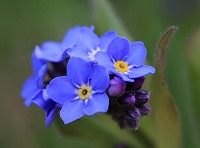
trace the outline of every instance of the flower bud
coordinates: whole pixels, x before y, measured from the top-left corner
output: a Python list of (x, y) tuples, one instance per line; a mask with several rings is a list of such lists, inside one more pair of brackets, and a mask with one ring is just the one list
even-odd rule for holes
[(147, 104), (142, 105), (144, 106), (139, 106), (138, 108), (140, 112), (141, 116), (144, 116), (148, 115), (151, 109), (150, 108)]
[(130, 110), (129, 111), (129, 117), (135, 119), (139, 119), (140, 117), (140, 113), (139, 109), (135, 107), (134, 109)]
[(140, 113), (139, 109), (135, 107), (135, 108), (128, 110), (127, 114), (128, 112), (127, 116), (128, 115), (127, 121), (126, 119), (127, 122), (127, 126), (132, 129), (137, 129), (137, 128), (139, 124), (139, 120), (141, 116)]
[(142, 105), (146, 103), (147, 103), (150, 98), (149, 92), (148, 92), (145, 90), (139, 90), (135, 92), (136, 104), (138, 105)]
[(120, 77), (115, 76), (114, 78), (110, 80), (108, 91), (108, 94), (113, 97), (120, 96), (121, 96), (125, 93), (126, 83), (127, 82), (123, 81)]
[(122, 96), (119, 100), (119, 102), (127, 106), (134, 106), (135, 104), (136, 99), (133, 93), (127, 93), (126, 95)]
[(126, 91), (127, 90), (128, 91), (132, 91), (141, 89), (142, 86), (145, 80), (145, 78), (143, 77), (139, 77), (141, 78), (135, 78), (133, 83), (131, 82), (127, 83)]
[(128, 119), (127, 122), (127, 126), (132, 129), (135, 129), (135, 131), (138, 127), (139, 123), (139, 119)]

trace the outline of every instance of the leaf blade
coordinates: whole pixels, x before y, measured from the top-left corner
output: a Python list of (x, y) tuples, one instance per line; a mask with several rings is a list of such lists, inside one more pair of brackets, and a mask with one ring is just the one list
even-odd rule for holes
[(179, 119), (179, 115), (176, 107), (174, 104), (173, 99), (169, 90), (167, 86), (167, 84), (164, 78), (164, 65), (167, 53), (168, 47), (169, 42), (172, 36), (175, 32), (177, 28), (173, 26), (168, 29), (163, 35), (160, 40), (157, 46), (157, 71), (152, 81), (152, 86), (154, 93), (152, 93), (151, 106), (152, 104), (152, 116), (154, 131), (156, 135), (155, 135), (154, 139), (157, 147), (165, 148), (169, 147), (174, 148), (181, 147), (181, 141), (182, 137), (180, 120)]

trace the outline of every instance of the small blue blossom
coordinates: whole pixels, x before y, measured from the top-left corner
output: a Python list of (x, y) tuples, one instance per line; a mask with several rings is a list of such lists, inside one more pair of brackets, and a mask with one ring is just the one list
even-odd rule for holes
[(46, 71), (46, 65), (36, 58), (36, 57), (33, 53), (32, 58), (32, 64), (34, 73), (33, 76), (32, 76), (26, 80), (23, 86), (22, 92), (21, 95), (24, 99), (25, 97), (25, 103), (28, 107), (29, 106), (33, 103), (37, 104), (39, 107), (43, 108), (43, 99), (40, 98), (42, 98), (43, 90), (43, 86), (42, 81), (44, 78)]
[[(36, 46), (34, 52), (38, 59), (46, 61), (57, 62), (59, 62), (63, 60), (68, 56), (67, 51), (76, 45), (77, 39), (76, 40), (79, 30), (80, 27), (75, 27), (66, 32), (66, 33), (61, 42), (49, 41), (44, 42), (41, 46), (42, 47)], [(93, 30), (93, 27), (91, 27), (90, 30)]]
[(99, 112), (107, 112), (109, 104), (109, 99), (105, 91), (108, 87), (109, 83), (109, 77), (107, 72), (105, 68), (101, 66), (97, 65), (92, 66), (84, 60), (76, 57), (73, 57), (69, 59), (67, 67), (67, 76), (63, 76), (57, 77), (51, 81), (47, 87), (47, 92), (48, 96), (56, 102), (62, 105), (62, 108), (60, 112), (60, 116), (66, 125), (71, 122), (80, 118), (85, 115), (92, 115)]
[(99, 64), (107, 68), (109, 74), (115, 74), (122, 78), (124, 81), (133, 82), (134, 82), (134, 78), (138, 78), (148, 74), (152, 74), (156, 71), (155, 70), (152, 66), (143, 65), (144, 62), (146, 57), (146, 48), (145, 48), (143, 43), (138, 41), (139, 42), (134, 42), (130, 44), (128, 40), (126, 38), (120, 37), (115, 37), (108, 46), (107, 53), (105, 52), (101, 52), (101, 51), (96, 54), (95, 58), (98, 63)]
[(33, 76), (32, 76), (25, 81), (21, 94), (22, 98), (26, 99), (25, 100), (25, 104), (26, 106), (30, 106), (33, 103), (40, 107), (41, 108), (46, 111), (46, 126), (49, 127), (55, 117), (56, 113), (58, 109), (57, 103), (50, 99), (46, 93), (46, 89), (44, 87), (44, 82), (47, 71), (47, 65), (36, 57), (35, 54), (32, 54), (32, 64), (34, 73)]
[[(113, 31), (109, 31), (105, 33), (99, 38), (93, 31), (94, 31), (94, 27), (89, 27), (91, 28), (85, 27), (75, 27), (73, 30), (64, 37), (64, 44), (67, 40), (68, 42), (67, 46), (74, 44), (75, 46), (67, 51), (70, 56), (73, 57), (78, 57), (82, 58), (87, 61), (94, 61), (96, 53), (100, 51), (106, 51), (109, 43), (110, 43), (113, 38), (117, 36), (116, 32)], [(70, 44), (69, 42), (70, 40)]]
[[(78, 27), (75, 27), (66, 32), (65, 36), (63, 37), (62, 42), (48, 41), (44, 42), (41, 46), (42, 47), (36, 46), (35, 49), (35, 54), (37, 57), (38, 58), (45, 61), (58, 62), (62, 61), (63, 60), (68, 56), (67, 51), (70, 49), (80, 45), (82, 48), (82, 46), (84, 47), (85, 41), (85, 37), (82, 36), (82, 32), (89, 36), (90, 38), (91, 34), (91, 33), (94, 29), (94, 27), (93, 26), (89, 28), (85, 27), (81, 27), (77, 26)], [(88, 30), (87, 31), (83, 31), (85, 30), (80, 28), (84, 28)], [(96, 37), (93, 33), (92, 39), (94, 36)]]
[(46, 41), (48, 42), (44, 42), (41, 46), (42, 47), (36, 46), (35, 49), (35, 53), (38, 58), (42, 60), (56, 62), (62, 61), (64, 59), (68, 56), (67, 51), (67, 49), (63, 48), (61, 43), (56, 42), (52, 41)]

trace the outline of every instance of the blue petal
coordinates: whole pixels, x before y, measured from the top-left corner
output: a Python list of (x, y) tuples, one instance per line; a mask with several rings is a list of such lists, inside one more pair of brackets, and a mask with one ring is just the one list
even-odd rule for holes
[(28, 106), (29, 106), (33, 103), (36, 104), (36, 105), (44, 110), (45, 110), (45, 100), (43, 98), (42, 94), (42, 90), (40, 90), (36, 96), (33, 97), (35, 98), (28, 99), (25, 101), (25, 105)]
[(50, 127), (52, 123), (55, 118), (58, 111), (58, 108), (54, 108), (54, 109), (49, 112), (51, 113), (46, 113), (49, 115), (47, 116), (46, 117), (45, 125), (48, 127)]
[(59, 109), (60, 108), (56, 107), (56, 104), (52, 104), (52, 105), (46, 112), (46, 122), (45, 123), (48, 128), (49, 126), (50, 128), (51, 124), (55, 118), (57, 113)]
[(43, 65), (39, 71), (37, 77), (37, 81), (36, 79), (37, 83), (37, 87), (42, 89), (43, 87), (44, 89), (44, 84), (45, 78), (47, 71), (47, 65)]
[[(75, 46), (77, 42), (79, 39), (79, 35), (81, 31), (80, 30), (84, 27), (77, 26), (73, 28), (68, 31), (67, 32), (64, 37), (62, 41), (62, 47), (65, 49), (69, 49)], [(92, 26), (87, 29), (93, 32), (94, 30), (94, 26)]]
[(109, 100), (108, 96), (104, 93), (102, 94), (93, 94), (91, 98), (88, 101), (88, 105), (84, 107), (84, 109), (83, 110), (86, 115), (92, 115), (99, 112), (107, 112), (109, 104)]
[(109, 44), (112, 40), (112, 38), (113, 40), (115, 36), (116, 38), (117, 34), (115, 31), (109, 31), (105, 33), (101, 36), (100, 41), (100, 49), (104, 51), (108, 51), (107, 50)]
[(62, 41), (62, 46), (64, 49), (68, 49), (72, 47), (76, 44), (77, 37), (78, 31), (79, 33), (80, 28), (81, 27), (77, 26), (73, 28), (68, 31), (67, 32), (64, 37)]
[(92, 25), (89, 27), (88, 28), (92, 31), (94, 31), (95, 27)]
[(37, 77), (33, 76), (29, 78), (28, 78), (23, 85), (22, 91), (21, 94), (22, 98), (27, 99), (31, 99), (35, 97), (41, 90), (41, 89), (36, 86), (36, 78)]
[(94, 69), (93, 77), (92, 78), (90, 82), (90, 86), (91, 86), (93, 91), (97, 92), (101, 92), (100, 93), (105, 91), (108, 87), (109, 85), (109, 76), (106, 70), (103, 66), (98, 65), (94, 65), (93, 69)]
[[(37, 58), (35, 54), (33, 52), (32, 57), (32, 65), (34, 73), (35, 74), (37, 75), (42, 66), (45, 64), (44, 62)], [(38, 48), (37, 46), (36, 48)]]
[(51, 113), (47, 111), (50, 111), (54, 108), (56, 107), (57, 103), (51, 99), (50, 98), (47, 100), (45, 100), (45, 103), (43, 109), (49, 113)]
[(130, 45), (127, 39), (125, 38), (119, 37), (115, 37), (108, 46), (108, 48), (107, 52), (109, 56), (115, 59), (115, 61), (121, 60), (128, 55), (130, 49)]
[(24, 104), (29, 107), (32, 103), (32, 99), (29, 99), (25, 100)]
[(57, 62), (61, 61), (65, 58), (67, 57), (67, 53), (66, 50), (63, 49), (60, 43), (55, 42), (51, 41), (50, 41), (43, 43), (40, 49), (38, 46), (35, 49), (35, 53), (38, 58), (44, 60), (48, 61)]
[(46, 88), (42, 90), (42, 95), (44, 100), (49, 100), (50, 99), (47, 93), (46, 92)]
[(46, 119), (45, 124), (47, 127), (50, 127), (52, 123), (55, 118), (58, 111), (58, 108), (53, 108), (55, 109), (51, 110), (50, 114), (49, 112), (47, 117), (46, 115)]
[(126, 61), (127, 61), (129, 65), (133, 65), (137, 67), (142, 66), (145, 60), (146, 56), (147, 52), (146, 54), (146, 49), (143, 43), (144, 42), (137, 41), (139, 42), (134, 42), (131, 44), (131, 48), (127, 58)]
[(40, 93), (37, 94), (32, 100), (32, 102), (38, 106), (42, 109), (45, 110), (46, 108), (46, 102), (43, 98), (42, 90), (41, 89)]
[(112, 73), (116, 74), (118, 76), (124, 80), (124, 81), (133, 82), (134, 82), (134, 79), (129, 77), (130, 76), (123, 73), (116, 71), (116, 69), (111, 69)]
[(151, 66), (149, 66), (145, 65), (138, 68), (135, 68), (135, 67), (131, 69), (130, 68), (129, 76), (132, 78), (136, 78), (144, 76), (148, 74), (154, 74), (155, 72), (155, 68)]
[(111, 60), (111, 59), (107, 54), (107, 53), (101, 51), (97, 52), (97, 53), (95, 57), (96, 62), (98, 62), (98, 64), (103, 66), (108, 70), (106, 71), (110, 72), (110, 69), (113, 68), (114, 68), (114, 64)]
[(69, 77), (73, 79), (74, 83), (80, 86), (84, 84), (88, 84), (88, 79), (92, 77), (93, 72), (92, 68), (89, 63), (82, 59), (77, 57), (72, 57), (71, 59), (70, 57), (67, 67), (67, 73)]
[(77, 95), (76, 90), (78, 89), (72, 84), (72, 80), (66, 76), (59, 76), (61, 77), (57, 77), (52, 80), (49, 84), (46, 89), (46, 92), (49, 97), (56, 102), (60, 104), (65, 104), (63, 103), (70, 99), (74, 99)]
[(79, 32), (77, 36), (77, 44), (76, 42), (77, 47), (80, 47), (85, 49), (89, 51), (96, 50), (96, 47), (99, 45), (100, 41), (98, 37), (90, 28), (86, 27), (82, 27)]
[(89, 60), (88, 57), (88, 53), (85, 49), (81, 48), (79, 48), (75, 47), (71, 49), (66, 52), (68, 53), (70, 57), (78, 57), (82, 58), (87, 61)]
[(85, 115), (83, 111), (84, 103), (85, 102), (81, 100), (71, 101), (70, 102), (69, 100), (65, 102), (60, 112), (60, 116), (64, 123), (67, 124), (80, 118)]
[(129, 77), (128, 75), (122, 74), (121, 75), (119, 74), (116, 75), (120, 76), (124, 81), (129, 82), (134, 82), (134, 79)]

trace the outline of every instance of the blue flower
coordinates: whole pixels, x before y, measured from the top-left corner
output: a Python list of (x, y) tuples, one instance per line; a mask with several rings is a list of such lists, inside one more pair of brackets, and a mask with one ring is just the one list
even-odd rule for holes
[(138, 41), (139, 42), (134, 42), (130, 44), (129, 45), (129, 41), (125, 38), (119, 37), (115, 37), (108, 46), (107, 53), (105, 52), (101, 52), (101, 51), (96, 54), (95, 58), (99, 65), (105, 66), (109, 73), (110, 74), (115, 74), (122, 78), (125, 81), (134, 82), (134, 78), (138, 78), (148, 74), (152, 74), (156, 71), (155, 70), (152, 66), (143, 65), (144, 62), (146, 57), (146, 48), (145, 48), (143, 43)]
[(61, 42), (49, 41), (44, 42), (41, 46), (42, 47), (36, 46), (34, 52), (38, 59), (45, 61), (55, 62), (59, 62), (63, 60), (68, 56), (67, 51), (68, 50), (76, 45), (76, 40), (79, 29), (79, 27), (75, 27), (66, 32), (66, 33), (64, 37)]
[(42, 108), (43, 106), (43, 99), (40, 98), (43, 98), (39, 96), (42, 96), (43, 88), (42, 79), (43, 81), (47, 68), (45, 64), (39, 60), (38, 60), (34, 54), (32, 54), (32, 60), (33, 72), (34, 72), (33, 76), (32, 76), (26, 80), (23, 86), (22, 92), (21, 95), (24, 99), (25, 97), (25, 103), (28, 107), (29, 106), (33, 103), (37, 104), (38, 106)]
[(78, 57), (82, 58), (87, 61), (93, 61), (95, 60), (95, 56), (98, 51), (106, 51), (108, 45), (115, 36), (117, 36), (115, 31), (109, 31), (104, 34), (99, 38), (93, 31), (94, 31), (94, 27), (89, 27), (91, 28), (85, 27), (76, 27), (69, 33), (64, 37), (64, 43), (68, 41), (68, 46), (74, 44), (75, 46), (67, 51), (70, 56), (73, 57)]
[(67, 48), (63, 48), (61, 43), (56, 42), (52, 41), (46, 41), (48, 42), (44, 42), (41, 46), (42, 47), (36, 46), (35, 49), (35, 54), (37, 57), (38, 58), (45, 61), (58, 62), (63, 60), (68, 56), (67, 52)]
[(55, 117), (56, 113), (58, 109), (58, 105), (54, 101), (50, 99), (46, 93), (46, 88), (45, 90), (44, 85), (45, 77), (47, 73), (47, 65), (36, 57), (35, 54), (32, 54), (32, 64), (34, 73), (33, 76), (32, 76), (25, 81), (21, 94), (22, 98), (26, 99), (25, 100), (25, 104), (26, 106), (30, 106), (33, 103), (40, 107), (41, 108), (46, 111), (46, 126), (49, 127)]
[(104, 91), (108, 88), (109, 82), (109, 77), (107, 72), (105, 68), (101, 66), (97, 65), (92, 66), (84, 60), (76, 57), (73, 57), (69, 59), (67, 67), (67, 76), (63, 76), (57, 77), (52, 80), (47, 87), (47, 93), (49, 97), (53, 99), (57, 103), (62, 105), (62, 108), (60, 112), (60, 115), (65, 124), (67, 124), (75, 120), (80, 118), (85, 115), (92, 115), (98, 112), (106, 112), (108, 109), (109, 101), (108, 97)]

